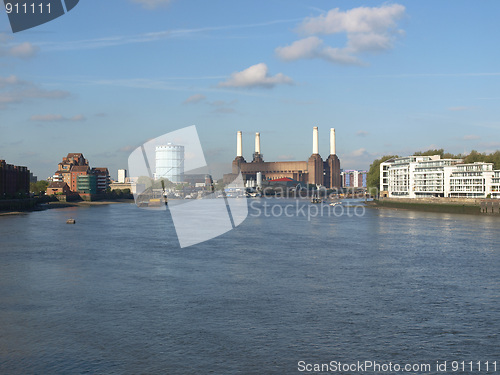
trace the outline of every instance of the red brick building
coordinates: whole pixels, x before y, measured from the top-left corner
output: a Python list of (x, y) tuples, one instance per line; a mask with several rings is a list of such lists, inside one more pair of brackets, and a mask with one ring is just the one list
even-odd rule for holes
[(52, 182), (47, 188), (46, 194), (48, 195), (57, 194), (71, 194), (70, 189), (68, 185), (64, 182)]
[[(108, 189), (110, 182), (109, 172), (107, 168), (91, 168), (88, 161), (83, 155), (82, 153), (69, 153), (58, 165), (58, 169), (55, 173), (54, 178), (54, 182), (63, 182), (67, 184), (71, 192), (78, 193), (89, 190), (89, 189), (98, 193), (104, 193)], [(84, 176), (91, 176), (85, 180)], [(89, 183), (94, 187), (90, 189)], [(79, 181), (81, 182), (82, 186), (79, 186)]]

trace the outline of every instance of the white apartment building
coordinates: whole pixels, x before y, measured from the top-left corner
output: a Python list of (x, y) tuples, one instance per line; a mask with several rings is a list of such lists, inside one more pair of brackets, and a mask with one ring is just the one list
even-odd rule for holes
[(431, 197), (445, 197), (446, 193), (450, 191), (450, 181), (449, 177), (453, 171), (456, 165), (463, 161), (460, 159), (439, 159), (435, 160), (424, 161), (416, 165), (414, 169), (414, 181), (413, 190), (416, 198)]
[[(498, 171), (493, 172), (493, 163), (481, 163), (463, 164), (462, 159), (441, 159), (439, 155), (431, 156), (412, 156), (388, 160), (380, 164), (380, 183), (381, 195), (393, 198), (455, 197), (487, 198), (490, 193), (493, 198), (492, 186), (496, 186), (498, 192), (500, 176), (497, 180), (497, 185), (494, 185), (494, 177)], [(500, 192), (494, 195), (500, 198)]]
[(500, 170), (495, 170), (494, 173), (494, 175), (492, 179), (491, 188), (491, 197), (494, 198), (500, 198)]
[(411, 156), (387, 160), (387, 161), (380, 164), (380, 188), (382, 192), (387, 192), (389, 197), (411, 198), (415, 198), (414, 184), (415, 186), (414, 175), (415, 169), (417, 165), (423, 162), (435, 160), (439, 160), (440, 156), (436, 155), (437, 156)]
[(491, 193), (491, 186), (494, 173), (492, 163), (475, 163), (471, 164), (465, 164), (457, 165), (450, 177), (450, 184), (449, 197), (483, 198), (486, 198)]
[(127, 175), (127, 171), (124, 169), (118, 169), (118, 183), (125, 183), (126, 181)]

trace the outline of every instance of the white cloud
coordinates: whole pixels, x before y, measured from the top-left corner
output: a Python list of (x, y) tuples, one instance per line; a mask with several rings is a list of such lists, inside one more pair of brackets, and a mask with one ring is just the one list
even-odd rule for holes
[[(196, 37), (205, 38), (207, 34), (221, 31), (242, 30), (246, 29), (263, 28), (274, 25), (279, 24), (297, 22), (299, 19), (284, 19), (282, 20), (273, 20), (259, 23), (247, 24), (235, 24), (194, 28), (165, 29), (160, 31), (135, 34), (114, 35), (96, 38), (79, 40), (59, 41), (51, 41), (39, 42), (38, 45), (42, 47), (44, 51), (65, 51), (104, 48), (115, 46), (153, 42), (166, 39), (181, 38), (187, 37), (192, 38)], [(206, 77), (205, 79), (219, 78), (217, 77)], [(227, 38), (233, 38), (229, 32)]]
[(137, 3), (143, 6), (144, 8), (149, 9), (154, 9), (159, 7), (168, 5), (171, 1), (172, 0), (132, 0), (132, 2)]
[(86, 119), (84, 115), (80, 114), (74, 116), (70, 118), (69, 117), (69, 121), (73, 121), (76, 122), (81, 121), (85, 121)]
[(464, 111), (472, 109), (470, 108), (472, 107), (462, 106), (458, 106), (456, 107), (451, 107), (447, 109), (450, 111)]
[[(290, 61), (302, 59), (320, 58), (333, 63), (353, 65), (361, 65), (365, 64), (356, 56), (362, 53), (373, 53), (391, 50), (397, 37), (404, 34), (403, 30), (396, 29), (398, 20), (404, 16), (405, 7), (397, 4), (378, 7), (360, 7), (343, 12), (336, 8), (323, 15), (308, 18), (298, 27), (297, 32), (307, 37), (294, 42), (290, 46), (276, 48), (276, 53), (283, 60)], [(345, 33), (347, 38), (346, 45), (339, 47), (328, 46), (316, 35), (329, 35)]]
[(13, 39), (13, 37), (4, 33), (0, 33), (0, 57), (12, 57), (25, 59), (34, 57), (37, 53), (40, 48), (28, 42), (24, 42), (19, 44), (12, 44), (8, 42)]
[(343, 32), (352, 33), (370, 33), (374, 32), (383, 33), (389, 28), (393, 28), (397, 26), (396, 21), (404, 15), (405, 7), (399, 4), (393, 4), (391, 5), (383, 5), (380, 7), (359, 7), (343, 12), (336, 8), (331, 10), (326, 14), (315, 17), (307, 18), (298, 29), (300, 33), (309, 34), (321, 34), (325, 35)]
[(234, 99), (230, 101), (219, 100), (215, 100), (211, 102), (208, 102), (209, 105), (216, 107), (226, 106), (230, 106), (235, 104), (239, 101), (235, 99)]
[(276, 52), (280, 58), (286, 61), (293, 61), (301, 59), (307, 59), (320, 58), (335, 63), (353, 65), (362, 65), (361, 61), (350, 53), (346, 48), (334, 48), (324, 45), (324, 41), (316, 36), (313, 36), (295, 41), (290, 46), (280, 47), (276, 48)]
[(301, 39), (294, 42), (289, 46), (283, 47), (278, 47), (276, 51), (280, 57), (284, 60), (291, 61), (300, 59), (305, 58), (313, 58), (318, 57), (317, 53), (323, 45), (323, 41), (319, 38), (315, 36), (312, 36), (307, 38)]
[(23, 59), (34, 57), (37, 53), (39, 49), (38, 47), (28, 42), (25, 42), (14, 46), (7, 50), (7, 55), (10, 56), (20, 58), (25, 58)]
[(395, 38), (394, 36), (386, 34), (368, 33), (359, 33), (355, 34), (348, 34), (348, 49), (354, 52), (361, 51), (365, 51), (376, 52), (381, 51), (388, 50), (393, 48), (393, 42)]
[(12, 76), (4, 77), (0, 77), (0, 88), (3, 88), (9, 86), (15, 86), (22, 85), (23, 83), (23, 81), (19, 80), (17, 76), (11, 75)]
[(481, 138), (480, 136), (476, 135), (465, 135), (463, 138), (463, 140), (477, 140)]
[(77, 122), (86, 120), (85, 116), (81, 114), (68, 118), (63, 116), (60, 114), (45, 114), (41, 115), (33, 115), (30, 117), (30, 121), (43, 122), (59, 122), (66, 121)]
[(325, 47), (323, 50), (318, 53), (318, 57), (319, 57), (331, 62), (336, 63), (348, 65), (363, 65), (363, 62), (353, 55), (351, 53), (348, 49), (344, 48)]
[(231, 114), (236, 112), (237, 111), (233, 108), (227, 107), (219, 107), (214, 110), (211, 112), (218, 114)]
[(369, 132), (362, 130), (358, 130), (360, 131), (357, 131), (356, 135), (360, 137), (364, 137), (368, 135), (369, 133)]
[(350, 153), (350, 157), (351, 156), (355, 158), (361, 157), (367, 155), (367, 152), (365, 148), (362, 148), (355, 150)]
[(20, 103), (28, 99), (60, 99), (68, 97), (71, 93), (61, 90), (46, 90), (31, 82), (21, 80), (16, 76), (12, 75), (7, 77), (0, 77), (0, 109), (5, 108), (7, 104)]
[(195, 104), (200, 102), (206, 99), (206, 96), (202, 94), (196, 94), (189, 97), (185, 100), (184, 100), (183, 104)]
[(49, 122), (61, 121), (63, 120), (63, 116), (59, 114), (46, 114), (44, 115), (33, 115), (30, 117), (30, 121)]
[(118, 151), (120, 152), (129, 153), (136, 149), (139, 146), (128, 145), (121, 147)]
[(271, 88), (279, 84), (293, 84), (293, 80), (281, 73), (272, 76), (268, 74), (268, 66), (264, 63), (259, 63), (248, 68), (240, 72), (236, 72), (232, 73), (230, 78), (226, 81), (218, 83), (218, 87), (235, 87), (240, 88), (245, 87), (250, 88), (254, 87)]

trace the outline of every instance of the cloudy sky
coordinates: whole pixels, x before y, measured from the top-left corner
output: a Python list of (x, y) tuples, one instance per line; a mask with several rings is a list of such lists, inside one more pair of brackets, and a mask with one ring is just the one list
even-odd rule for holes
[(384, 154), (405, 155), (415, 151), (438, 147), (456, 153), (473, 150), (490, 152), (500, 148), (500, 22), (500, 1), (418, 0), (393, 2), (317, 0), (108, 0), (103, 1), (83, 1), (69, 13), (42, 26), (15, 34), (11, 32), (6, 13), (0, 11), (0, 158), (10, 163), (28, 166), (40, 179), (51, 175), (62, 157), (70, 152), (83, 152), (93, 166), (107, 166), (115, 178), (117, 168), (126, 168), (129, 152), (147, 140), (192, 124), (197, 126), (206, 157), (216, 175), (224, 163), (230, 164), (236, 153), (236, 130), (242, 130), (244, 135), (244, 155), (248, 161), (253, 150), (253, 133), (259, 130), (265, 160), (305, 160), (312, 153), (312, 126), (319, 126), (321, 155), (328, 156), (329, 127), (336, 127), (337, 151), (344, 169), (367, 169), (372, 160)]

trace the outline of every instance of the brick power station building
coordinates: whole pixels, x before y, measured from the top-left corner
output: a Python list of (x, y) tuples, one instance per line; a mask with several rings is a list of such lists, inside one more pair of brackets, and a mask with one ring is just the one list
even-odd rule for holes
[(259, 171), (262, 175), (262, 179), (269, 180), (274, 180), (288, 178), (307, 184), (321, 185), (327, 188), (341, 188), (341, 178), (340, 161), (336, 153), (336, 148), (335, 129), (330, 129), (330, 154), (326, 160), (323, 160), (319, 154), (319, 138), (318, 127), (313, 127), (313, 152), (307, 161), (264, 162), (260, 147), (260, 133), (256, 133), (255, 140), (255, 150), (252, 161), (248, 162), (244, 159), (242, 151), (242, 131), (237, 131), (237, 155), (232, 164), (232, 173), (224, 175), (224, 183), (229, 184), (241, 173), (244, 181), (252, 180), (256, 182)]

